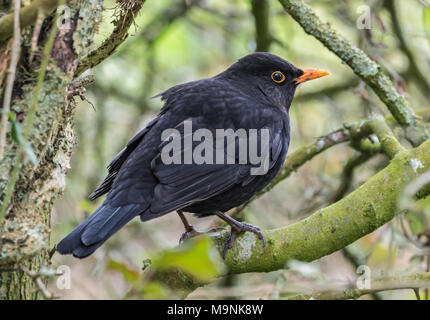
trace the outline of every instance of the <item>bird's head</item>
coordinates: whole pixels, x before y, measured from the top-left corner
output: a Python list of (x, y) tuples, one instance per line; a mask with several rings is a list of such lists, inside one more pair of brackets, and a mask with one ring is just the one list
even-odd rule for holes
[(220, 76), (231, 79), (233, 84), (252, 95), (257, 97), (263, 95), (275, 104), (288, 110), (294, 96), (296, 88), (299, 84), (310, 80), (319, 78), (329, 74), (327, 71), (316, 69), (306, 69), (302, 70), (296, 67), (287, 61), (275, 55), (264, 52), (257, 52), (246, 56), (240, 59), (224, 72)]

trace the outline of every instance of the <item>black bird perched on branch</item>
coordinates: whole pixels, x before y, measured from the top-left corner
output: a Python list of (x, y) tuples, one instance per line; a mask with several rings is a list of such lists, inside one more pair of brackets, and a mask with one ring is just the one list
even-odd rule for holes
[[(267, 185), (279, 172), (286, 157), (290, 139), (289, 109), (298, 83), (325, 76), (329, 72), (313, 69), (301, 70), (277, 56), (267, 53), (255, 53), (243, 57), (223, 72), (210, 78), (174, 86), (159, 95), (165, 103), (159, 115), (131, 139), (127, 145), (109, 164), (107, 177), (89, 198), (95, 199), (107, 193), (105, 201), (99, 208), (58, 244), (57, 251), (63, 254), (72, 254), (76, 257), (82, 258), (91, 254), (113, 234), (136, 216), (145, 221), (156, 218), (176, 210), (185, 226), (186, 231), (181, 240), (199, 234), (187, 221), (183, 212), (193, 213), (199, 217), (217, 215), (231, 226), (231, 235), (225, 246), (224, 253), (231, 247), (237, 234), (246, 231), (252, 232), (265, 242), (264, 236), (258, 228), (244, 222), (239, 222), (224, 213), (230, 209), (246, 202)], [(199, 154), (206, 161), (197, 163), (185, 160), (203, 139), (215, 133), (220, 129), (232, 129), (236, 134), (240, 128), (250, 133), (256, 129), (255, 140), (260, 156), (267, 147), (266, 172), (252, 175), (252, 170), (257, 167), (256, 163), (239, 159), (236, 151), (233, 156), (218, 145), (211, 145)], [(167, 164), (163, 156), (163, 148), (172, 143), (179, 135), (163, 133), (169, 129), (179, 133), (180, 143), (168, 151), (177, 153)], [(187, 126), (192, 128), (192, 135), (200, 128), (200, 139), (193, 138), (186, 144)], [(211, 163), (208, 159), (222, 149), (222, 161), (230, 157), (229, 161)], [(241, 138), (236, 137), (232, 146), (237, 147)], [(263, 138), (263, 128), (268, 132), (267, 139)]]

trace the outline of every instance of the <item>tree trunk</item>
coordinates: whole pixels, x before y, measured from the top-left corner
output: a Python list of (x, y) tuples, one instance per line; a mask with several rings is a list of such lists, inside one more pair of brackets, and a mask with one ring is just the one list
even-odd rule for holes
[[(65, 175), (67, 171), (74, 141), (72, 122), (74, 111), (74, 101), (68, 88), (74, 76), (79, 59), (86, 55), (101, 17), (103, 7), (101, 0), (80, 1), (67, 1), (67, 7), (62, 16), (66, 23), (58, 26), (42, 85), (39, 90), (36, 83), (43, 57), (43, 50), (54, 22), (55, 13), (49, 12), (43, 23), (38, 42), (38, 50), (30, 62), (30, 52), (33, 26), (22, 30), (22, 39), (21, 52), (12, 98), (11, 111), (15, 113), (18, 121), (25, 122), (30, 108), (33, 95), (38, 92), (37, 109), (28, 138), (39, 162), (36, 167), (27, 161), (20, 166), (18, 179), (15, 185), (2, 222), (0, 232), (0, 299), (36, 299), (41, 297), (40, 290), (37, 290), (34, 280), (24, 270), (38, 271), (42, 266), (49, 265), (50, 218), (53, 202), (63, 191), (65, 186)], [(2, 206), (11, 180), (12, 170), (16, 162), (22, 159), (22, 148), (13, 142), (9, 127), (4, 155), (0, 162), (0, 206)], [(9, 40), (0, 44), (0, 74), (4, 75), (10, 56)], [(4, 93), (4, 79), (1, 89)]]

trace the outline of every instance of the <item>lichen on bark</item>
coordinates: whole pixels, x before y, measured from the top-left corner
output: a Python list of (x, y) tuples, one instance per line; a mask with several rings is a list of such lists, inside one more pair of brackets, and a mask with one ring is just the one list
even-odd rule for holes
[[(48, 253), (50, 245), (50, 215), (54, 199), (63, 192), (65, 187), (65, 175), (69, 166), (72, 148), (75, 142), (73, 128), (74, 102), (67, 97), (68, 93), (67, 89), (73, 78), (77, 60), (88, 50), (98, 23), (96, 17), (101, 15), (102, 7), (102, 0), (91, 0), (91, 11), (82, 1), (71, 1), (67, 4), (75, 12), (71, 19), (71, 29), (60, 29), (56, 36), (43, 83), (38, 94), (36, 114), (31, 125), (29, 140), (39, 162), (36, 168), (28, 162), (23, 163), (0, 231), (0, 269), (8, 272), (0, 271), (0, 299), (39, 299), (39, 292), (35, 290), (33, 281), (20, 269), (24, 267), (37, 272), (42, 266), (49, 263)], [(35, 79), (39, 69), (35, 67), (34, 72), (25, 83), (20, 92), (13, 97), (11, 109), (17, 114), (26, 116), (32, 104), (36, 84)], [(0, 207), (4, 198), (12, 168), (17, 160), (20, 151), (9, 136), (4, 158), (0, 161)], [(29, 45), (30, 38), (24, 35), (24, 45)], [(85, 14), (78, 15), (82, 4), (85, 8)], [(79, 37), (74, 40), (73, 33), (79, 29)]]

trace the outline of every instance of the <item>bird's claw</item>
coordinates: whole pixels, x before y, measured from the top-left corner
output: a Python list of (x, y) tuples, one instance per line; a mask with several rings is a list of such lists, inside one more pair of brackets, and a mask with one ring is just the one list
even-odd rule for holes
[(222, 230), (226, 230), (225, 229), (224, 227), (215, 227), (210, 229), (205, 233), (215, 233)]
[(255, 234), (259, 239), (263, 240), (263, 248), (266, 244), (266, 240), (264, 234), (262, 233), (260, 228), (256, 226), (254, 226), (245, 222), (240, 222), (236, 225), (232, 226), (230, 235), (224, 246), (223, 255), (224, 260), (226, 257), (227, 251), (232, 248), (235, 239), (237, 235), (243, 232), (251, 232)]
[(179, 240), (179, 244), (180, 244), (186, 240), (197, 236), (201, 234), (200, 232), (196, 231), (194, 227), (191, 226), (189, 231), (184, 232), (181, 236)]
[(183, 233), (179, 240), (179, 242), (180, 244), (186, 240), (203, 234), (210, 233), (215, 233), (219, 231), (219, 230), (223, 230), (226, 228), (220, 227), (216, 227), (212, 228), (205, 232), (200, 232), (196, 230), (193, 226), (190, 226), (190, 230)]

